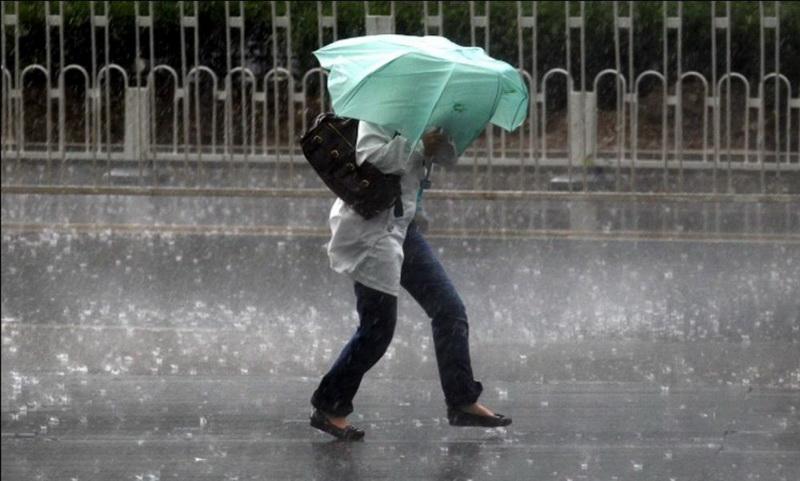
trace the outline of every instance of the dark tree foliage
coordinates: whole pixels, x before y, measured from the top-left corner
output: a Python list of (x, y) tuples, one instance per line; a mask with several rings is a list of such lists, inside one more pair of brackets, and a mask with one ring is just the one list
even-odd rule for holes
[[(311, 52), (319, 46), (317, 22), (317, 2), (299, 1), (274, 3), (278, 15), (285, 15), (286, 3), (291, 3), (292, 57), (287, 59), (285, 34), (273, 35), (271, 2), (234, 2), (228, 4), (232, 16), (245, 12), (244, 64), (260, 78), (275, 65), (289, 68), (297, 78), (317, 64)], [(725, 71), (725, 30), (715, 30), (711, 24), (711, 2), (683, 2), (682, 71), (696, 70), (711, 80), (712, 66), (712, 35), (717, 34), (717, 73)], [(231, 46), (226, 49), (225, 1), (198, 1), (198, 61), (220, 74), (241, 64), (239, 29), (231, 30)], [(756, 86), (761, 68), (759, 2), (732, 1), (731, 70), (743, 74)], [(586, 86), (589, 90), (597, 73), (615, 65), (612, 2), (585, 2), (586, 27)], [(663, 2), (634, 2), (634, 70), (637, 74), (648, 69), (663, 71)], [(166, 64), (182, 72), (180, 2), (139, 2), (140, 15), (154, 14), (154, 64)], [(538, 2), (537, 69), (540, 77), (548, 69), (566, 66), (565, 2)], [(136, 78), (135, 1), (109, 1), (109, 59), (127, 70), (133, 84)], [(78, 64), (90, 69), (92, 64), (92, 46), (89, 2), (64, 2), (64, 56), (66, 64)], [(493, 1), (490, 7), (489, 54), (518, 65), (517, 2)], [(19, 2), (19, 54), (21, 66), (45, 62), (45, 2)], [(780, 68), (797, 92), (800, 76), (800, 2), (780, 2), (781, 16)], [(471, 44), (469, 2), (444, 2), (444, 33), (456, 43)], [(364, 2), (338, 2), (338, 35), (342, 38), (364, 34)], [(398, 33), (423, 35), (422, 2), (396, 2), (396, 25)], [(580, 86), (579, 66), (580, 42), (579, 30), (571, 29), (572, 66), (576, 85)], [(140, 73), (144, 79), (149, 67), (149, 38), (147, 29), (140, 29), (140, 56), (146, 60)], [(531, 72), (533, 67), (530, 31), (524, 31), (522, 41), (525, 48), (522, 67)], [(104, 64), (105, 55), (103, 29), (96, 28), (95, 62), (99, 66)], [(670, 33), (668, 63), (672, 85), (677, 64), (676, 37)], [(6, 28), (6, 67), (13, 71), (14, 41), (11, 28)], [(774, 71), (772, 30), (767, 30), (765, 72)], [(194, 65), (193, 30), (187, 29), (185, 59), (187, 69)], [(57, 29), (51, 27), (51, 66), (58, 69)], [(620, 39), (622, 72), (627, 76), (627, 34)], [(385, 14), (389, 12), (388, 2), (370, 2), (370, 14)], [(580, 15), (580, 2), (569, 2), (570, 15)], [(483, 29), (476, 31), (476, 44), (484, 46)], [(523, 13), (530, 16), (533, 7), (531, 2), (523, 2)], [(185, 14), (193, 14), (194, 2), (184, 2)], [(96, 2), (95, 14), (103, 14), (105, 2)], [(50, 2), (51, 14), (58, 13), (58, 2)], [(613, 82), (604, 82), (603, 89), (613, 93)], [(667, 2), (670, 13), (674, 13), (677, 2)], [(478, 13), (484, 13), (484, 2), (477, 2)], [(11, 2), (4, 6), (6, 13), (13, 13)], [(724, 14), (721, 2), (717, 8), (717, 16)], [(774, 2), (766, 2), (770, 13)], [(600, 99), (614, 96), (601, 93)], [(625, 13), (627, 2), (620, 2)]]

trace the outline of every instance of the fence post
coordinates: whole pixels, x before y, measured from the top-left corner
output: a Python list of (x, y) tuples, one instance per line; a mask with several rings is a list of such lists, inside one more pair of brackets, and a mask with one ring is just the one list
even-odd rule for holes
[(596, 92), (589, 92), (571, 91), (569, 104), (568, 127), (572, 132), (570, 143), (571, 162), (581, 165), (584, 170), (588, 167), (588, 163), (595, 162), (594, 156), (597, 151), (596, 128), (596, 107), (597, 97)]
[[(3, 160), (5, 160), (7, 152), (11, 149), (10, 143), (14, 143), (15, 157), (15, 170), (19, 169), (21, 156), (19, 139), (21, 138), (22, 132), (19, 123), (19, 114), (22, 100), (21, 96), (19, 58), (19, 6), (16, 0), (12, 9), (6, 9), (7, 2), (0, 3), (0, 30), (2, 49), (2, 92), (3, 96), (2, 141)], [(8, 66), (7, 58), (6, 36), (9, 30), (13, 30), (13, 75)]]
[(150, 139), (150, 130), (148, 124), (148, 119), (150, 118), (149, 105), (149, 91), (148, 87), (127, 87), (125, 93), (125, 119), (124, 152), (126, 157), (138, 160), (149, 151)]
[(388, 34), (395, 34), (395, 1), (390, 2), (390, 15), (374, 15), (369, 13), (369, 1), (364, 1), (365, 15), (365, 26), (367, 35)]
[[(723, 0), (701, 6), (665, 0), (642, 6), (627, 0), (608, 2), (491, 2), (483, 1), (462, 2), (464, 40), (502, 59), (514, 58), (530, 92), (530, 117), (522, 130), (510, 134), (488, 125), (462, 165), (473, 178), (464, 189), (542, 189), (542, 169), (555, 168), (570, 176), (573, 191), (597, 189), (594, 165), (606, 169), (608, 182), (616, 169), (616, 190), (713, 191), (733, 193), (750, 187), (738, 178), (750, 175), (754, 191), (769, 192), (776, 181), (785, 186), (800, 168), (800, 102), (795, 79), (779, 70), (789, 71), (781, 41), (787, 34), (787, 2), (763, 1), (746, 8), (733, 1)], [(319, 1), (291, 12), (293, 3), (275, 1), (250, 11), (246, 0), (226, 0), (226, 15), (199, 32), (201, 16), (223, 10), (195, 0), (185, 0), (164, 11), (156, 2), (130, 1), (134, 15), (116, 1), (88, 1), (86, 22), (73, 23), (74, 4), (56, 0), (36, 3), (35, 9), (9, 0), (0, 9), (0, 48), (2, 84), (0, 139), (4, 168), (25, 167), (32, 161), (42, 164), (39, 181), (54, 184), (84, 182), (71, 166), (85, 170), (100, 185), (120, 163), (139, 162), (139, 185), (149, 185), (159, 161), (166, 179), (197, 186), (212, 180), (207, 169), (219, 170), (226, 186), (250, 185), (249, 173), (266, 160), (282, 187), (298, 186), (294, 130), (306, 125), (305, 109), (310, 91), (306, 80), (320, 78), (320, 105), (326, 106), (325, 72), (317, 67), (312, 73), (295, 71), (298, 65), (309, 66), (310, 43), (294, 58), (291, 28), (316, 28), (318, 46), (354, 33), (338, 29), (337, 1)], [(356, 1), (357, 23), (370, 34), (392, 33), (404, 27), (400, 15), (413, 14), (415, 33), (442, 34), (444, 17), (456, 21), (449, 2), (431, 1), (409, 3)], [(614, 72), (617, 96), (616, 145), (611, 145), (614, 123), (601, 96), (614, 93), (607, 81), (599, 91), (597, 78)], [(558, 112), (544, 89), (551, 74), (565, 75), (568, 84), (564, 110), (558, 86)], [(711, 33), (708, 44), (690, 46), (691, 58), (685, 55), (687, 26), (700, 16), (703, 34)], [(737, 73), (736, 69), (750, 58), (732, 48), (739, 33), (752, 35), (752, 65)], [(154, 36), (174, 37), (174, 51), (158, 66)], [(272, 64), (263, 82), (252, 85), (251, 62)], [(593, 43), (608, 35), (607, 55), (588, 60)], [(662, 98), (657, 98), (656, 84), (637, 87), (643, 70), (661, 82)], [(224, 42), (200, 42), (204, 33), (227, 34)], [(156, 82), (154, 71), (169, 74), (176, 87)], [(500, 44), (489, 35), (492, 27), (504, 30)], [(653, 52), (633, 55), (645, 40)], [(75, 121), (81, 107), (88, 111), (85, 123)], [(170, 141), (169, 119), (172, 123), (171, 153), (161, 146)], [(41, 73), (46, 76), (46, 92), (40, 95)], [(256, 141), (271, 155), (262, 160)], [(538, 34), (557, 36), (543, 44)], [(215, 120), (225, 101), (225, 119)], [(538, 51), (556, 44), (557, 52)], [(503, 179), (493, 186), (496, 169)], [(541, 22), (557, 22), (543, 31)], [(353, 3), (340, 3), (349, 14)], [(744, 15), (754, 15), (751, 28)], [(660, 102), (661, 127), (657, 125)], [(80, 139), (81, 126), (88, 132)]]
[[(140, 10), (140, 1), (134, 2), (135, 16), (135, 61), (134, 66), (136, 78), (136, 87), (141, 88), (143, 84), (142, 72), (154, 68), (154, 40), (152, 2), (146, 2), (145, 16)], [(145, 161), (151, 162), (155, 172), (155, 161), (144, 156), (150, 157), (150, 140), (152, 128), (151, 124), (149, 95), (145, 95), (144, 99), (140, 97), (135, 99), (138, 118), (136, 120), (137, 131), (130, 133), (137, 135), (135, 153), (139, 168), (139, 181), (144, 183), (145, 167)], [(149, 49), (146, 59), (142, 56), (141, 29), (146, 29)], [(129, 124), (126, 118), (126, 143), (129, 142)], [(128, 100), (129, 92), (126, 92), (126, 114), (128, 111)], [(148, 81), (146, 88), (149, 93), (150, 84)]]
[[(489, 55), (490, 51), (490, 2), (486, 1), (482, 2), (484, 13), (480, 15), (476, 13), (476, 1), (469, 1), (470, 15), (470, 24), (471, 46), (481, 46)], [(485, 129), (488, 189), (492, 189), (492, 174), (494, 143), (494, 128), (490, 122)], [(476, 147), (473, 162), (473, 188), (478, 190), (478, 165), (477, 161), (478, 151)], [(482, 46), (477, 43), (477, 29), (483, 28), (483, 37)]]
[[(522, 1), (517, 1), (518, 53), (518, 68), (525, 72), (524, 32), (529, 29), (531, 36), (531, 53), (530, 90), (529, 95), (530, 99), (529, 114), (530, 135), (529, 139), (528, 154), (534, 161), (534, 187), (539, 185), (540, 169), (538, 151), (538, 138), (539, 134), (538, 121), (538, 111), (537, 106), (539, 93), (538, 88), (539, 77), (538, 72), (537, 38), (538, 36), (537, 25), (538, 3), (532, 3), (531, 15), (524, 15)], [(520, 177), (521, 189), (525, 189), (525, 182), (524, 169), (525, 165), (524, 156), (524, 130), (525, 126), (523, 123), (520, 139)]]
[[(275, 151), (275, 180), (277, 181), (279, 173), (279, 168), (281, 160), (279, 128), (280, 124), (278, 83), (281, 75), (287, 76), (287, 100), (288, 104), (287, 121), (288, 138), (287, 143), (289, 187), (295, 184), (294, 171), (294, 122), (295, 115), (294, 110), (295, 99), (294, 78), (291, 74), (292, 48), (291, 1), (284, 2), (285, 13), (278, 15), (277, 2), (271, 2), (272, 41), (270, 41), (273, 61), (271, 70), (273, 86), (273, 110), (274, 134), (273, 138)], [(279, 30), (283, 30), (285, 42), (285, 48), (282, 53), (285, 59), (285, 66), (280, 68), (278, 58)], [(270, 74), (265, 75), (264, 92), (266, 96), (268, 89), (267, 80)]]
[[(443, 8), (442, 1), (435, 2), (437, 4), (437, 14), (434, 15), (430, 14), (430, 4), (434, 2), (426, 1), (423, 2), (424, 12), (423, 19), (424, 35), (437, 35), (444, 36), (443, 21)], [(437, 30), (434, 32), (430, 31), (433, 29)]]
[(589, 136), (592, 129), (587, 124), (594, 115), (592, 103), (587, 97), (585, 75), (586, 77), (585, 46), (585, 3), (580, 1), (580, 15), (576, 16), (571, 13), (569, 2), (565, 2), (566, 60), (565, 58), (566, 69), (572, 78), (575, 78), (572, 63), (572, 48), (571, 41), (572, 29), (579, 29), (579, 91), (570, 90), (568, 94), (568, 164), (569, 190), (572, 190), (572, 168), (574, 162), (580, 162), (582, 177), (582, 189), (587, 191), (587, 158), (592, 144)]

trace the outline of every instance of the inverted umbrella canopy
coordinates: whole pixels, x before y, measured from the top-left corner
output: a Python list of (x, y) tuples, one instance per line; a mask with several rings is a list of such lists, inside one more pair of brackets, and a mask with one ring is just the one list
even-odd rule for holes
[(440, 36), (373, 35), (346, 39), (332, 43), (314, 52), (322, 67), (329, 71), (328, 87), (336, 115), (369, 121), (395, 130), (416, 143), (429, 128), (442, 127), (452, 138), (460, 155), (483, 130), (488, 121), (510, 131), (520, 126), (526, 118), (528, 107), (528, 90), (519, 72), (507, 63), (491, 58), (480, 47), (462, 47)]

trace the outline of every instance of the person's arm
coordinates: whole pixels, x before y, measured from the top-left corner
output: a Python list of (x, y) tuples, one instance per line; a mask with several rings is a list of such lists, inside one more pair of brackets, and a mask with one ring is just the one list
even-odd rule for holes
[(382, 172), (388, 174), (402, 174), (407, 160), (410, 154), (410, 146), (408, 140), (389, 129), (364, 121), (359, 122), (356, 150), (356, 161), (360, 165), (366, 160)]

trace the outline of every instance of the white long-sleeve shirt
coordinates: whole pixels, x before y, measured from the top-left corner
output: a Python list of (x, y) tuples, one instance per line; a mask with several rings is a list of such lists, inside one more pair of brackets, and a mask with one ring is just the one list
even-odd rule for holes
[(354, 280), (374, 289), (396, 296), (400, 289), (400, 277), (403, 260), (403, 245), (407, 229), (415, 215), (418, 190), (425, 173), (422, 141), (413, 149), (408, 140), (392, 131), (371, 123), (360, 121), (356, 149), (356, 161), (360, 166), (366, 159), (383, 173), (401, 175), (401, 197), (403, 208), (403, 216), (395, 217), (395, 209), (391, 208), (368, 220), (363, 218), (340, 199), (336, 200), (331, 208), (329, 220), (332, 236), (327, 249), (331, 267), (337, 272), (349, 275)]

